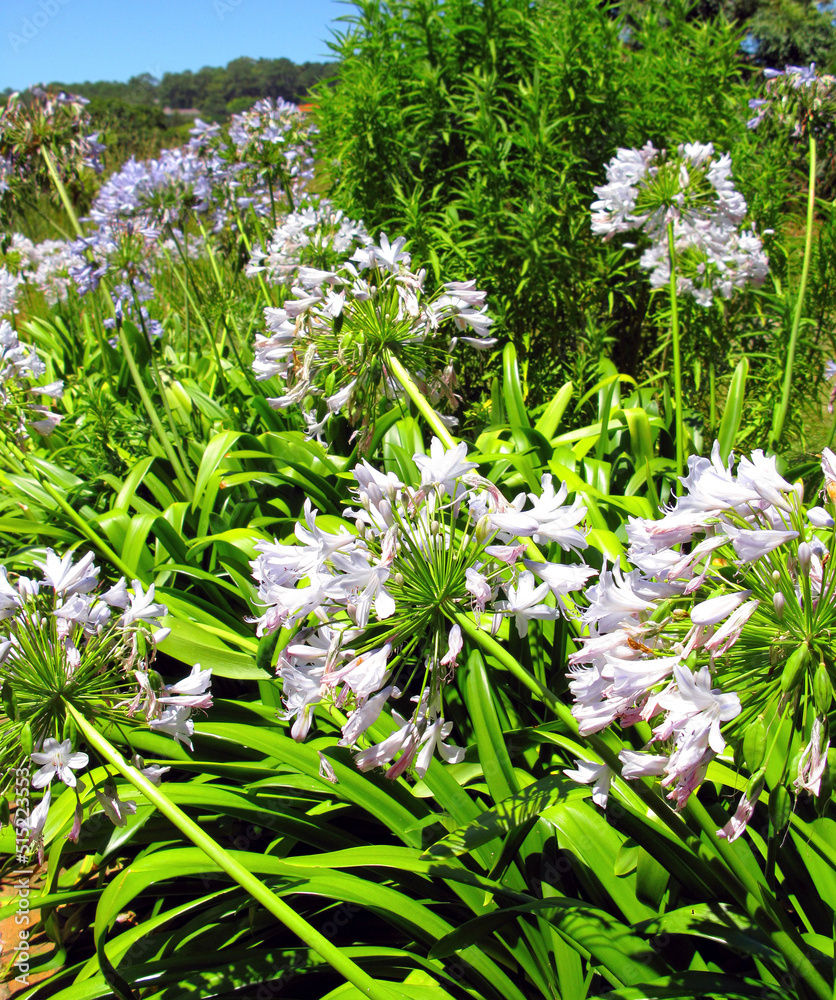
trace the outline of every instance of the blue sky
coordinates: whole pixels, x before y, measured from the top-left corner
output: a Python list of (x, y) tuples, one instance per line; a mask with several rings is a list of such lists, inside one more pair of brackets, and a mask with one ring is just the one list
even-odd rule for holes
[(275, 58), (286, 57), (297, 63), (330, 60), (326, 44), (334, 20), (352, 8), (335, 0), (0, 0), (0, 88), (24, 89), (34, 83), (55, 81), (74, 82), (126, 79), (147, 72), (159, 78), (164, 72), (223, 65), (240, 56)]

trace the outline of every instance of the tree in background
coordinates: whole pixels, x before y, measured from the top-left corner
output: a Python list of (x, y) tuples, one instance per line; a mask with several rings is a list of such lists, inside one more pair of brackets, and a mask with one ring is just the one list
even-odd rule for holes
[[(788, 64), (805, 65), (815, 61), (821, 69), (832, 69), (836, 60), (836, 32), (833, 25), (833, 2), (821, 3), (814, 0), (696, 0), (687, 11), (687, 18), (704, 22), (720, 16), (742, 29), (744, 50), (752, 62), (760, 66), (781, 67)], [(626, 18), (629, 23), (636, 23), (644, 17), (649, 9), (663, 11), (671, 5), (666, 0), (623, 0), (609, 7), (613, 14)]]
[[(197, 71), (167, 72), (159, 79), (148, 73), (137, 75), (124, 82), (104, 81), (77, 83), (53, 83), (49, 86), (55, 90), (63, 89), (93, 100), (121, 103), (117, 114), (115, 104), (108, 105), (109, 112), (125, 118), (127, 105), (161, 108), (169, 107), (175, 110), (197, 109), (203, 118), (223, 121), (247, 99), (246, 108), (262, 97), (280, 98), (297, 103), (304, 101), (312, 86), (333, 74), (335, 68), (333, 63), (306, 63), (298, 65), (286, 58), (273, 59), (241, 57), (228, 63), (226, 67), (204, 67)], [(235, 102), (235, 108), (230, 109), (230, 102)]]

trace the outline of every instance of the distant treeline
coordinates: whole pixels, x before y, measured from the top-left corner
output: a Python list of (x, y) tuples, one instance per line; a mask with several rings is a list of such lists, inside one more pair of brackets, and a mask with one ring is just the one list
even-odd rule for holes
[[(241, 57), (232, 61), (225, 67), (205, 67), (196, 72), (165, 73), (160, 80), (147, 73), (133, 77), (126, 82), (105, 81), (76, 83), (54, 82), (48, 86), (82, 95), (90, 100), (89, 110), (95, 127), (107, 147), (104, 156), (106, 172), (117, 169), (131, 154), (140, 158), (157, 155), (162, 148), (175, 146), (187, 141), (195, 115), (176, 113), (189, 110), (208, 120), (225, 121), (231, 114), (248, 109), (258, 98), (269, 97), (303, 103), (314, 84), (336, 73), (337, 63), (306, 63), (298, 65), (285, 58), (274, 59)], [(9, 88), (0, 94), (0, 107), (11, 92)], [(166, 114), (164, 109), (172, 109), (176, 114)]]
[(197, 109), (203, 118), (224, 120), (231, 114), (245, 109), (260, 97), (282, 98), (302, 103), (313, 85), (335, 72), (337, 63), (305, 63), (298, 65), (286, 58), (273, 59), (240, 57), (232, 61), (225, 67), (204, 67), (197, 72), (187, 71), (164, 74), (160, 80), (147, 73), (133, 77), (126, 82), (105, 81), (76, 83), (54, 82), (50, 86), (71, 91), (97, 101), (115, 101), (158, 108)]

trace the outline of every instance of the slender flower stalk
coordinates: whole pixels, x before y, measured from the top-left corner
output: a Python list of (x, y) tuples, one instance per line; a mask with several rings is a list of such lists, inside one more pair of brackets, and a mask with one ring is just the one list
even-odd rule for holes
[(805, 244), (801, 275), (796, 298), (780, 401), (775, 409), (770, 436), (770, 448), (774, 449), (780, 444), (789, 407), (794, 365), (812, 256), (817, 162), (817, 140), (812, 129), (809, 134), (809, 165)]
[(370, 977), (337, 946), (313, 927), (287, 903), (272, 891), (245, 867), (236, 857), (221, 846), (169, 799), (166, 794), (136, 768), (130, 766), (116, 748), (112, 746), (84, 716), (70, 705), (69, 710), (80, 732), (97, 753), (139, 791), (183, 834), (214, 863), (314, 951), (337, 972), (373, 1000), (405, 1000), (402, 994), (394, 988)]
[(671, 330), (674, 370), (675, 414), (676, 490), (680, 491), (680, 478), (684, 469), (686, 445), (684, 425), (679, 317), (676, 283), (677, 279), (676, 252), (673, 221), (667, 225), (667, 236), (670, 265), (670, 288)]
[(384, 355), (385, 363), (423, 417), (432, 431), (443, 443), (448, 448), (454, 448), (457, 442), (440, 417), (417, 386), (407, 370), (393, 353), (389, 351)]

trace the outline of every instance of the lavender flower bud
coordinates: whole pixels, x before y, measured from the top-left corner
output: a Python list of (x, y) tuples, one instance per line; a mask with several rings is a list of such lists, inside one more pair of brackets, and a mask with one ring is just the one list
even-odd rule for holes
[(782, 592), (778, 591), (773, 596), (773, 604), (776, 615), (780, 621), (783, 619), (784, 611), (786, 603), (786, 598)]
[(812, 554), (811, 548), (808, 543), (802, 542), (798, 548), (798, 564), (800, 572), (805, 576), (809, 576)]

